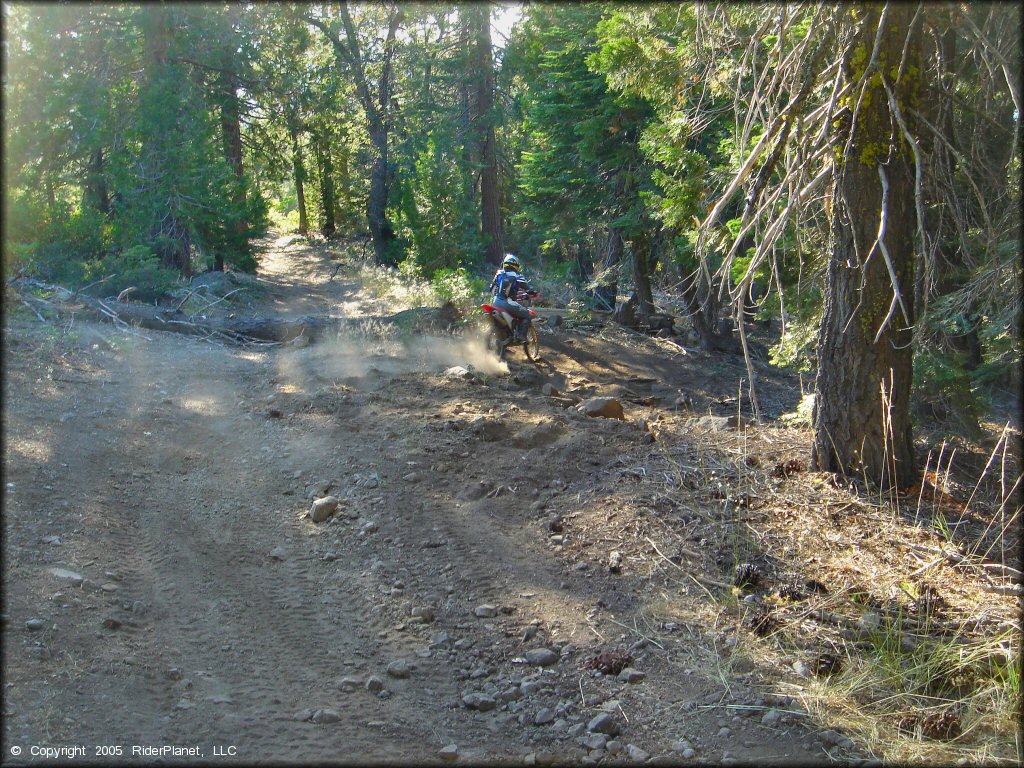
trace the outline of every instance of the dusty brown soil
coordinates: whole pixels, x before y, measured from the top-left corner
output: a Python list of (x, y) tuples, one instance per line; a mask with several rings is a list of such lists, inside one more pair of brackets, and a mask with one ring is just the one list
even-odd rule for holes
[[(543, 361), (533, 366), (513, 350), (507, 374), (485, 360), (478, 343), (459, 338), (365, 336), (312, 345), (225, 346), (171, 333), (132, 334), (96, 324), (46, 326), (25, 314), (6, 322), (4, 360), (4, 763), (43, 762), (30, 748), (83, 746), (95, 762), (152, 762), (132, 747), (198, 746), (203, 758), (165, 756), (165, 762), (443, 762), (442, 748), (456, 744), (459, 763), (592, 762), (614, 760), (784, 762), (866, 757), (855, 746), (816, 736), (827, 725), (809, 716), (773, 674), (735, 652), (740, 620), (719, 604), (723, 592), (688, 575), (729, 582), (737, 551), (707, 532), (722, 529), (723, 507), (691, 478), (713, 478), (725, 455), (744, 451), (740, 433), (726, 430), (724, 455), (667, 450), (699, 431), (697, 416), (735, 414), (742, 357), (703, 354), (622, 331), (582, 333), (557, 328), (542, 335)], [(259, 277), (265, 288), (255, 309), (270, 314), (373, 314), (380, 310), (320, 252), (299, 245), (270, 249)], [(542, 393), (545, 382), (578, 397), (613, 394), (623, 402), (627, 421), (589, 418)], [(585, 667), (598, 653), (626, 649), (643, 679), (630, 683)], [(764, 370), (761, 405), (776, 415), (795, 406), (796, 384)], [(589, 721), (609, 712), (620, 730), (610, 750), (582, 744)], [(312, 499), (327, 493), (341, 500), (337, 514), (318, 525), (307, 516)], [(552, 649), (558, 661), (542, 668), (526, 661), (529, 650)], [(473, 692), (492, 696), (494, 709), (470, 710), (463, 699)], [(806, 448), (780, 429), (779, 454)], [(468, 379), (444, 373), (450, 365), (474, 365)], [(123, 756), (98, 756), (96, 748), (116, 746)]]

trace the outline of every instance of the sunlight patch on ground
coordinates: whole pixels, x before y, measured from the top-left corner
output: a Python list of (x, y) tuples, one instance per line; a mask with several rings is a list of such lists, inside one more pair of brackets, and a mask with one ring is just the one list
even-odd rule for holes
[(49, 461), (52, 457), (52, 449), (49, 443), (38, 440), (27, 438), (18, 438), (8, 441), (5, 448), (13, 454), (17, 454), (23, 457), (40, 463)]

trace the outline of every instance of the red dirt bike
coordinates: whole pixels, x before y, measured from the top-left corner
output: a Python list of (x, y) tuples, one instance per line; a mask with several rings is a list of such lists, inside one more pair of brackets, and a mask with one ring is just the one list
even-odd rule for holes
[(525, 340), (515, 340), (513, 329), (514, 316), (506, 310), (490, 304), (483, 304), (481, 307), (489, 319), (486, 330), (486, 345), (488, 350), (494, 353), (504, 362), (507, 349), (514, 346), (523, 346), (525, 354), (530, 361), (537, 361), (540, 355), (539, 346), (539, 337), (536, 327), (538, 320), (535, 312), (527, 306), (529, 300), (540, 295), (521, 292), (512, 298), (527, 308), (532, 320), (526, 334)]

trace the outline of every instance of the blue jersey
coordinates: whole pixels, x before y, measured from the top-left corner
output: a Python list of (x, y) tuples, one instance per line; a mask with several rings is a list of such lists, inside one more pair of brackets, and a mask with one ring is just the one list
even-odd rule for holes
[(531, 291), (530, 285), (523, 276), (513, 270), (499, 269), (492, 280), (490, 287), (491, 292), (495, 298), (501, 298), (507, 301), (512, 300), (521, 291)]

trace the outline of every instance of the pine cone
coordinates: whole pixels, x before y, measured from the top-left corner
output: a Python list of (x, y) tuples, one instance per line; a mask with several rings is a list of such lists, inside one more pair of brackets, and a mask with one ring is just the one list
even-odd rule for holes
[(736, 586), (743, 588), (751, 588), (755, 587), (760, 583), (762, 575), (761, 569), (757, 565), (750, 563), (741, 563), (736, 566), (734, 582)]

